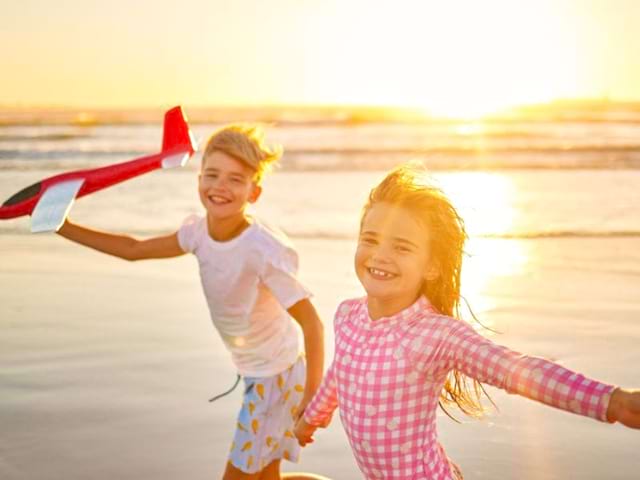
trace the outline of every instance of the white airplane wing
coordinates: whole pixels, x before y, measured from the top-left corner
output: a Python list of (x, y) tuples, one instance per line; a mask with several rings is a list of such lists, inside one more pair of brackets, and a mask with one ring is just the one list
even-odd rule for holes
[(75, 179), (57, 183), (51, 186), (42, 194), (31, 215), (31, 232), (35, 233), (42, 232), (55, 232), (61, 227), (69, 211), (78, 192), (84, 183), (84, 179)]
[(189, 152), (181, 152), (173, 155), (169, 155), (163, 158), (161, 165), (163, 169), (170, 168), (181, 167), (185, 166), (191, 155)]

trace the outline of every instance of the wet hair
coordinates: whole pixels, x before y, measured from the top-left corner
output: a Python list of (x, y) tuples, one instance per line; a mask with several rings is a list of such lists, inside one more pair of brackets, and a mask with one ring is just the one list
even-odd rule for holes
[(255, 171), (254, 181), (259, 184), (264, 176), (280, 158), (283, 150), (279, 144), (270, 146), (265, 143), (264, 132), (258, 125), (250, 124), (233, 124), (224, 127), (214, 133), (207, 142), (203, 155), (203, 164), (207, 156), (216, 151), (222, 152), (247, 165)]
[[(460, 289), (461, 269), (465, 242), (468, 237), (462, 219), (453, 205), (442, 191), (429, 182), (429, 177), (425, 168), (419, 163), (411, 163), (395, 168), (371, 191), (362, 212), (361, 225), (372, 206), (378, 203), (385, 203), (406, 209), (418, 221), (425, 226), (430, 234), (429, 250), (437, 272), (437, 278), (424, 282), (421, 290), (437, 312), (461, 320), (460, 309)], [(440, 405), (446, 412), (445, 405), (456, 404), (462, 412), (473, 417), (480, 416), (485, 412), (480, 399), (484, 390), (477, 380), (469, 378), (457, 370), (453, 370), (447, 379), (440, 397)]]

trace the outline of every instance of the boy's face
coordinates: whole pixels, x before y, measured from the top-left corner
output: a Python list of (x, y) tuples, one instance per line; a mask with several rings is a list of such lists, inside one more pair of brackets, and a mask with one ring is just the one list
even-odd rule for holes
[(244, 163), (220, 151), (215, 151), (203, 158), (198, 188), (200, 199), (210, 218), (217, 219), (231, 218), (235, 215), (244, 215), (244, 211), (248, 203), (254, 203), (258, 198), (262, 190), (254, 181), (255, 171)]

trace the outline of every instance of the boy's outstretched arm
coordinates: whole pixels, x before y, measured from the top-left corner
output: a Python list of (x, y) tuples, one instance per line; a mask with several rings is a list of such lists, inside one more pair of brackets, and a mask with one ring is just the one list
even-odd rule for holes
[(98, 231), (77, 225), (65, 220), (64, 224), (56, 233), (70, 240), (107, 254), (131, 261), (155, 258), (167, 258), (181, 255), (185, 253), (180, 246), (177, 237), (177, 232), (164, 236), (156, 237), (144, 240), (139, 240), (129, 236)]
[(617, 388), (612, 392), (607, 411), (607, 420), (612, 423), (619, 422), (628, 427), (633, 428), (640, 429), (640, 390), (629, 390)]
[(306, 357), (306, 380), (304, 394), (298, 412), (300, 416), (315, 393), (321, 382), (324, 365), (324, 334), (323, 325), (312, 303), (307, 299), (303, 299), (298, 302), (289, 308), (288, 312), (300, 325), (303, 331)]

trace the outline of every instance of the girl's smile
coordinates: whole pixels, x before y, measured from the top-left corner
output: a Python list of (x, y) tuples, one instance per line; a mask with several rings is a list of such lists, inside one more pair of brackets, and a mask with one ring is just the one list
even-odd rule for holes
[(433, 277), (434, 271), (430, 257), (430, 237), (426, 227), (417, 221), (411, 213), (404, 208), (384, 203), (378, 203), (373, 205), (363, 220), (355, 260), (355, 267), (358, 278), (367, 292), (370, 317), (374, 319), (394, 314), (413, 304), (420, 294), (424, 282)]

